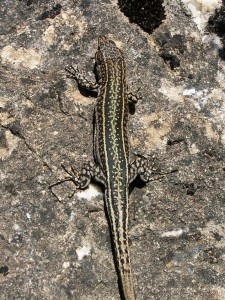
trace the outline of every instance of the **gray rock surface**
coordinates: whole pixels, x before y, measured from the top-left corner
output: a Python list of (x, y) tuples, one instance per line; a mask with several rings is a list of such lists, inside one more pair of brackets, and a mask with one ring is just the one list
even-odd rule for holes
[[(79, 0), (43, 1), (8, 0), (0, 2), (0, 69), (0, 183), (1, 214), (0, 233), (0, 299), (35, 299), (118, 300), (119, 295), (107, 221), (105, 215), (102, 190), (94, 183), (86, 190), (73, 193), (75, 186), (71, 183), (66, 182), (49, 189), (51, 185), (67, 177), (60, 164), (79, 170), (85, 161), (92, 160), (93, 110), (95, 99), (79, 90), (75, 81), (67, 76), (64, 67), (77, 64), (93, 79), (93, 61), (99, 35), (106, 35), (113, 39), (124, 52), (128, 82), (135, 89), (141, 88), (142, 98), (137, 104), (129, 122), (131, 150), (131, 155), (140, 154), (152, 161), (158, 170), (177, 171), (143, 186), (138, 181), (130, 196), (130, 248), (137, 300), (158, 299), (162, 300), (225, 299), (225, 213), (224, 209), (225, 189), (225, 61), (218, 55), (223, 47), (220, 37), (205, 31), (209, 16), (213, 14), (214, 9), (198, 5), (194, 8), (188, 3), (202, 1), (164, 1), (165, 16), (161, 24), (150, 33), (144, 31), (138, 24), (133, 23), (121, 12), (116, 0), (98, 1)], [(217, 9), (220, 9), (221, 1), (217, 1)]]

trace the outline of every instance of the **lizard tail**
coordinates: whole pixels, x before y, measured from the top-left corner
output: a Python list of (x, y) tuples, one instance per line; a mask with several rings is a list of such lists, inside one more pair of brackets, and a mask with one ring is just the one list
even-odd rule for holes
[(124, 273), (120, 274), (120, 276), (122, 288), (124, 300), (136, 300), (135, 294), (134, 292), (133, 281), (132, 274), (129, 272)]

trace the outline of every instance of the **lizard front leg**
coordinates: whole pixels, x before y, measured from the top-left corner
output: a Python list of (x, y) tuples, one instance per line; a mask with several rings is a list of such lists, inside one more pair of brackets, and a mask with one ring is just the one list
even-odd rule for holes
[(76, 66), (71, 66), (67, 68), (66, 67), (66, 71), (71, 75), (68, 77), (75, 79), (80, 87), (81, 87), (89, 91), (97, 92), (99, 84), (95, 81), (91, 81), (84, 76), (83, 72), (80, 71), (78, 67), (78, 66), (74, 65)]

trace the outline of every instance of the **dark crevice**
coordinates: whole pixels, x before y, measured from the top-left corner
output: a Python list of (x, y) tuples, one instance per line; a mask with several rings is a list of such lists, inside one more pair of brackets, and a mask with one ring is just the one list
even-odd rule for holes
[(223, 48), (219, 49), (219, 55), (221, 59), (225, 60), (225, 1), (223, 1), (223, 4), (220, 9), (216, 9), (214, 14), (209, 18), (207, 27), (207, 31), (210, 32), (214, 33), (220, 38), (223, 45)]
[(9, 270), (8, 266), (4, 265), (5, 266), (0, 267), (0, 273), (4, 275), (2, 276), (4, 276), (8, 275), (9, 271)]
[(180, 61), (178, 57), (176, 55), (168, 53), (169, 52), (163, 52), (160, 56), (163, 58), (164, 62), (168, 63), (171, 69), (171, 70), (175, 70), (174, 69), (179, 67), (180, 65)]
[(40, 20), (44, 20), (48, 18), (54, 19), (55, 17), (61, 13), (62, 6), (60, 4), (56, 4), (51, 10), (48, 10), (43, 13), (42, 14), (38, 19)]
[(7, 129), (14, 135), (22, 139), (24, 139), (24, 137), (22, 133), (22, 130), (19, 123), (15, 122), (17, 123), (14, 123), (10, 124), (5, 127)]
[(179, 67), (181, 58), (184, 53), (186, 49), (185, 44), (185, 37), (182, 35), (175, 35), (173, 36), (168, 32), (164, 33), (159, 33), (156, 39), (161, 48), (160, 51), (160, 55), (163, 59), (165, 63), (166, 63), (170, 66), (171, 70), (173, 70)]
[(188, 183), (190, 184), (185, 184), (184, 187), (186, 190), (186, 194), (191, 196), (195, 195), (197, 189), (194, 183)]
[(22, 130), (19, 123), (17, 122), (10, 124), (3, 126), (5, 125), (2, 125), (0, 126), (6, 130), (9, 130), (11, 133), (12, 134), (17, 137), (24, 141), (25, 144), (28, 149), (36, 156), (41, 160), (44, 166), (46, 166), (53, 174), (53, 171), (49, 164), (41, 157), (38, 153), (27, 141), (25, 137), (22, 132)]
[(118, 0), (118, 4), (120, 9), (129, 19), (130, 23), (135, 23), (141, 27), (144, 31), (150, 34), (157, 28), (159, 27), (162, 22), (165, 18), (165, 10), (163, 5), (163, 1), (159, 0), (151, 0), (153, 1), (145, 0), (140, 1), (138, 0)]
[(34, 0), (19, 0), (19, 2), (25, 2), (27, 6), (31, 6), (33, 4)]
[(182, 138), (179, 138), (175, 139), (168, 139), (167, 144), (168, 146), (172, 146), (176, 144), (179, 144), (184, 142), (186, 141)]

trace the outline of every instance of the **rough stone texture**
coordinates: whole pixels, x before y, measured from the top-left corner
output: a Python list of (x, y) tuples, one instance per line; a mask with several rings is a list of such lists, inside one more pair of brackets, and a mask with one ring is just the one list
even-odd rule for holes
[(137, 183), (130, 196), (130, 245), (137, 300), (158, 299), (162, 300), (225, 299), (225, 231), (224, 214), (225, 194), (225, 129), (224, 125), (225, 107), (225, 64), (220, 55), (219, 37), (199, 30), (182, 1), (165, 1), (165, 18), (160, 26), (151, 34), (145, 33), (136, 23), (130, 23), (127, 17), (120, 11), (116, 1), (61, 0), (57, 1), (8, 0), (0, 2), (0, 55), (1, 61), (0, 90), (0, 193), (1, 197), (0, 250), (0, 299), (47, 299), (106, 300), (119, 299), (119, 295), (107, 222), (105, 216), (102, 191), (95, 185), (82, 192), (77, 191), (70, 199), (75, 186), (66, 182), (50, 190), (49, 186), (66, 177), (61, 165), (74, 166), (78, 171), (86, 160), (92, 160), (92, 127), (94, 99), (80, 92), (75, 81), (66, 77), (65, 67), (77, 63), (93, 79), (93, 59), (97, 44), (97, 37), (104, 34), (113, 39), (124, 52), (127, 68), (128, 81), (141, 90), (143, 99), (139, 101), (130, 117), (130, 132), (131, 154), (137, 153), (151, 159), (156, 156), (155, 164), (158, 169), (178, 171), (144, 185)]

